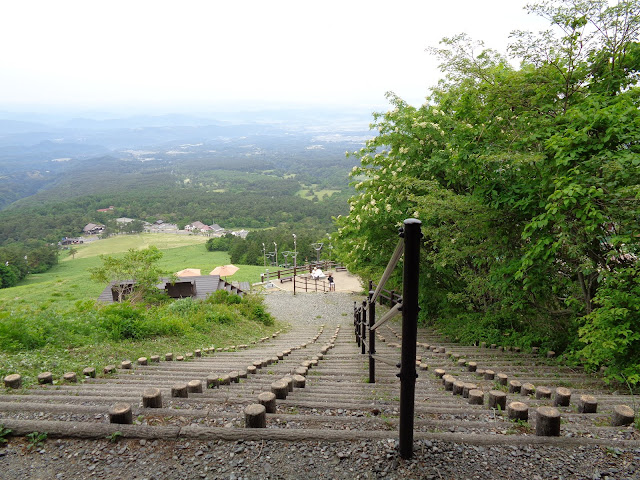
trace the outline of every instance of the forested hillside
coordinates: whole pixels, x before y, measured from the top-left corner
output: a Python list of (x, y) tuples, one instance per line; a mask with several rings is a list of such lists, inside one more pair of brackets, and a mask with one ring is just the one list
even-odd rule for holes
[(640, 383), (640, 266), (638, 262), (640, 235), (640, 90), (637, 85), (640, 68), (640, 1), (628, 0), (609, 7), (607, 2), (545, 2), (527, 8), (550, 21), (550, 31), (539, 34), (515, 31), (509, 53), (524, 60), (517, 69), (504, 56), (463, 35), (445, 39), (432, 53), (439, 56), (444, 77), (421, 108), (415, 108), (391, 94), (392, 111), (375, 115), (376, 136), (354, 155), (361, 163), (352, 173), (357, 194), (350, 200), (350, 213), (338, 219), (339, 231), (332, 237), (348, 267), (366, 276), (379, 276), (398, 241), (397, 228), (405, 217), (417, 217), (423, 222), (424, 239), (421, 266), (422, 318), (465, 342), (488, 342), (538, 346), (564, 353), (593, 369), (604, 366), (611, 377), (632, 384)]
[[(350, 192), (348, 172), (355, 164), (354, 159), (345, 159), (344, 151), (362, 143), (362, 132), (342, 128), (339, 123), (331, 129), (299, 125), (288, 128), (281, 125), (198, 125), (204, 120), (172, 117), (105, 121), (74, 120), (57, 127), (8, 122), (0, 125), (0, 133), (4, 133), (0, 147), (0, 209), (0, 245), (41, 239), (53, 243), (65, 236), (77, 236), (87, 223), (107, 223), (118, 217), (127, 217), (150, 222), (161, 220), (182, 226), (197, 220), (210, 224), (215, 222), (226, 228), (269, 228), (285, 225), (316, 229), (325, 233), (334, 229), (332, 217), (346, 212)], [(166, 121), (165, 127), (138, 125)], [(108, 206), (116, 207), (110, 212), (96, 212)], [(47, 133), (29, 131), (36, 126)], [(64, 136), (64, 141), (50, 140)]]

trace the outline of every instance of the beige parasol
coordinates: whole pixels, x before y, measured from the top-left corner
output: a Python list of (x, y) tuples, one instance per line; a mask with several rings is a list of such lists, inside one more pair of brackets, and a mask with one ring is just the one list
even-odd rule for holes
[(188, 268), (180, 271), (176, 273), (176, 276), (179, 277), (196, 276), (200, 276), (201, 274), (201, 270), (199, 269), (192, 268)]
[(210, 275), (218, 275), (223, 277), (230, 276), (237, 272), (240, 269), (234, 265), (230, 264), (231, 265), (225, 265), (214, 268), (210, 273)]

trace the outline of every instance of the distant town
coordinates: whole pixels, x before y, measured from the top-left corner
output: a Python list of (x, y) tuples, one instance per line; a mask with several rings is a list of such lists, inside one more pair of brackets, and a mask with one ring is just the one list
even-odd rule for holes
[[(180, 229), (177, 224), (164, 222), (163, 220), (158, 220), (152, 223), (131, 218), (125, 217), (115, 218), (116, 223), (121, 228), (116, 232), (109, 232), (104, 224), (94, 223), (88, 223), (83, 227), (81, 236), (75, 237), (63, 237), (59, 243), (60, 246), (66, 246), (80, 244), (90, 241), (96, 240), (97, 236), (102, 235), (136, 233), (170, 233), (186, 235), (201, 235), (214, 238), (218, 238), (228, 234), (245, 239), (249, 231), (244, 229), (238, 230), (228, 230), (215, 223), (208, 225), (200, 221), (195, 221), (189, 224), (185, 225), (184, 229)], [(98, 212), (106, 212), (111, 211), (115, 208), (113, 207), (103, 209), (99, 209)], [(142, 225), (142, 228), (133, 228), (134, 224)], [(133, 227), (128, 229), (129, 224)]]

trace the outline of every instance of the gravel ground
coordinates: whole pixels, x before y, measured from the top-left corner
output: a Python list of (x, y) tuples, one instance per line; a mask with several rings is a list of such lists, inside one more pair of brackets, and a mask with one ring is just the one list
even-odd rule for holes
[(27, 449), (27, 443), (23, 439), (10, 441), (9, 446), (0, 449), (0, 477), (8, 479), (73, 479), (96, 478), (145, 479), (296, 479), (300, 478), (355, 479), (533, 479), (640, 479), (640, 450), (610, 450), (600, 447), (581, 447), (571, 448), (518, 446), (475, 446), (434, 441), (416, 442), (414, 459), (407, 461), (397, 458), (395, 440), (326, 443), (322, 442), (299, 442), (295, 444), (280, 442), (226, 442), (121, 440), (117, 444), (108, 441), (48, 440), (42, 448)]
[(335, 292), (323, 293), (300, 293), (295, 296), (288, 292), (278, 292), (270, 293), (264, 296), (265, 302), (269, 312), (281, 320), (294, 325), (318, 325), (322, 324), (331, 325), (341, 324), (346, 325), (352, 325), (354, 302), (362, 302), (362, 295)]
[[(609, 448), (594, 446), (555, 447), (551, 446), (479, 446), (437, 441), (415, 441), (414, 459), (406, 461), (399, 458), (394, 440), (371, 440), (352, 442), (319, 442), (239, 441), (235, 442), (182, 440), (172, 441), (119, 439), (115, 444), (106, 439), (97, 441), (69, 439), (50, 439), (38, 446), (31, 446), (26, 438), (10, 438), (8, 445), (0, 448), (0, 479), (83, 479), (87, 478), (152, 479), (292, 479), (305, 478), (350, 479), (502, 479), (640, 479), (640, 449)], [(363, 297), (340, 293), (292, 295), (288, 293), (272, 293), (265, 296), (266, 306), (276, 317), (295, 326), (350, 324), (354, 301), (361, 301)]]

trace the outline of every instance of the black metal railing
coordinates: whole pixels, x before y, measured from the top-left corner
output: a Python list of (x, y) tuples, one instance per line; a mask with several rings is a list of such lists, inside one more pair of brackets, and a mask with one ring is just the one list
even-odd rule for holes
[[(421, 232), (421, 222), (416, 219), (406, 219), (400, 233), (401, 238), (377, 286), (370, 280), (368, 297), (360, 304), (354, 303), (354, 333), (362, 354), (369, 354), (369, 383), (375, 383), (375, 362), (380, 361), (401, 368), (398, 376), (401, 382), (400, 401), (399, 448), (401, 457), (407, 459), (413, 456), (413, 436), (415, 401), (415, 384), (417, 376), (415, 363), (416, 353), (418, 305), (419, 271)], [(402, 346), (400, 363), (396, 363), (376, 354), (375, 331), (401, 312), (402, 314)], [(404, 258), (402, 297), (392, 290), (383, 289), (403, 254)], [(376, 300), (389, 305), (390, 309), (377, 322), (375, 311)]]

